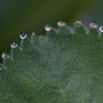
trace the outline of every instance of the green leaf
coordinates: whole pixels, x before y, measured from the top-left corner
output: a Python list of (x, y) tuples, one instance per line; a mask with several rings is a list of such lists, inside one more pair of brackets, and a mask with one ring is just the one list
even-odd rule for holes
[(15, 46), (15, 44), (11, 51), (11, 57), (5, 56), (7, 55), (2, 55), (3, 59), (3, 65), (0, 71), (0, 103), (102, 103), (103, 99), (103, 65), (103, 40), (102, 36), (100, 36), (97, 28), (94, 24), (90, 26), (89, 33), (87, 33), (87, 32), (83, 26), (82, 23), (77, 21), (75, 24), (75, 27), (73, 33), (71, 30), (67, 25), (59, 25), (58, 31), (53, 28), (51, 28), (48, 32), (47, 30), (47, 35), (46, 37), (40, 36), (38, 37), (33, 33), (30, 40), (28, 37), (24, 38), (21, 42), (21, 47)]

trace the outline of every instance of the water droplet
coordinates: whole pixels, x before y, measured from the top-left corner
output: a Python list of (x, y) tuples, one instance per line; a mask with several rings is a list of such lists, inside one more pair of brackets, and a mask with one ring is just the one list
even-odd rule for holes
[(91, 22), (90, 24), (90, 28), (94, 29), (97, 28), (97, 24), (95, 22)]
[(6, 53), (8, 52), (4, 52), (3, 54), (2, 52), (2, 57), (3, 59), (7, 59), (8, 56), (10, 56)]
[(58, 21), (57, 25), (61, 27), (65, 25), (65, 22), (63, 21)]
[(103, 31), (103, 26), (100, 26), (99, 29), (102, 33)]
[(11, 43), (11, 48), (15, 48), (19, 45), (16, 43), (14, 41), (12, 45)]
[(77, 27), (81, 26), (82, 22), (77, 20), (75, 23), (75, 24)]
[(46, 25), (45, 28), (46, 31), (49, 31), (53, 28), (49, 25)]
[(21, 40), (22, 39), (25, 39), (27, 36), (28, 35), (24, 32), (23, 31), (20, 35)]

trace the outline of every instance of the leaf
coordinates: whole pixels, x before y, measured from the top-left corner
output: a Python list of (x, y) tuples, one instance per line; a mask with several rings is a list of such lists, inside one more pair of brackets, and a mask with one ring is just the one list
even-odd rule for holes
[(99, 35), (97, 27), (93, 24), (90, 25), (89, 33), (88, 34), (81, 22), (77, 21), (75, 24), (75, 27), (73, 32), (71, 32), (71, 29), (66, 25), (59, 25), (59, 27), (57, 31), (53, 28), (49, 28), (47, 32), (47, 37), (41, 36), (38, 37), (33, 33), (30, 40), (28, 37), (23, 38), (21, 42), (21, 47), (19, 47), (14, 44), (12, 49), (11, 52), (11, 57), (5, 56), (7, 55), (2, 55), (3, 59), (3, 65), (0, 71), (0, 103), (102, 103), (103, 99), (103, 79), (102, 81), (103, 75), (103, 50), (102, 48), (103, 44), (103, 40), (102, 35), (103, 34)]

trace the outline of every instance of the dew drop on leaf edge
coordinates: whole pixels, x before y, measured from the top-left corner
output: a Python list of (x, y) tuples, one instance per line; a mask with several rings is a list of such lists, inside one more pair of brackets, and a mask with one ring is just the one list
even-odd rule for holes
[(5, 59), (10, 56), (6, 53), (8, 52), (3, 52), (2, 54), (2, 58)]
[(78, 20), (77, 21), (76, 19), (75, 24), (77, 27), (81, 26), (82, 22)]
[(19, 45), (18, 44), (14, 42), (11, 44), (11, 48), (15, 48)]
[(28, 35), (24, 32), (23, 31), (20, 35), (21, 40), (22, 39), (25, 39), (27, 36)]
[(45, 28), (46, 31), (49, 31), (53, 28), (49, 25), (46, 25)]
[(57, 25), (61, 27), (65, 25), (65, 22), (63, 21), (59, 21), (58, 20)]
[(91, 22), (90, 24), (90, 28), (94, 29), (97, 28), (97, 24), (95, 22)]
[(99, 28), (100, 32), (103, 32), (103, 26), (100, 26)]

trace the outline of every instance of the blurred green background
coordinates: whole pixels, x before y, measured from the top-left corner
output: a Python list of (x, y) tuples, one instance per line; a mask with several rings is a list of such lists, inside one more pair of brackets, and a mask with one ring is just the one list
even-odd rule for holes
[[(30, 36), (33, 31), (38, 35), (45, 35), (46, 33), (45, 28), (44, 30), (45, 25), (49, 24), (54, 27), (57, 28), (57, 21), (62, 20), (66, 22), (72, 29), (75, 21), (75, 20), (79, 20), (83, 22), (83, 23), (87, 28), (88, 29), (91, 21), (95, 21), (98, 25), (99, 26), (103, 24), (103, 0), (45, 0), (41, 1), (37, 0), (0, 0), (0, 54), (2, 54), (2, 52), (6, 52), (10, 53), (10, 48), (11, 50), (10, 44), (15, 41), (16, 42), (20, 45), (20, 40), (19, 35), (21, 32), (25, 32), (28, 34), (29, 38)], [(0, 58), (0, 63), (2, 60), (2, 58)]]

